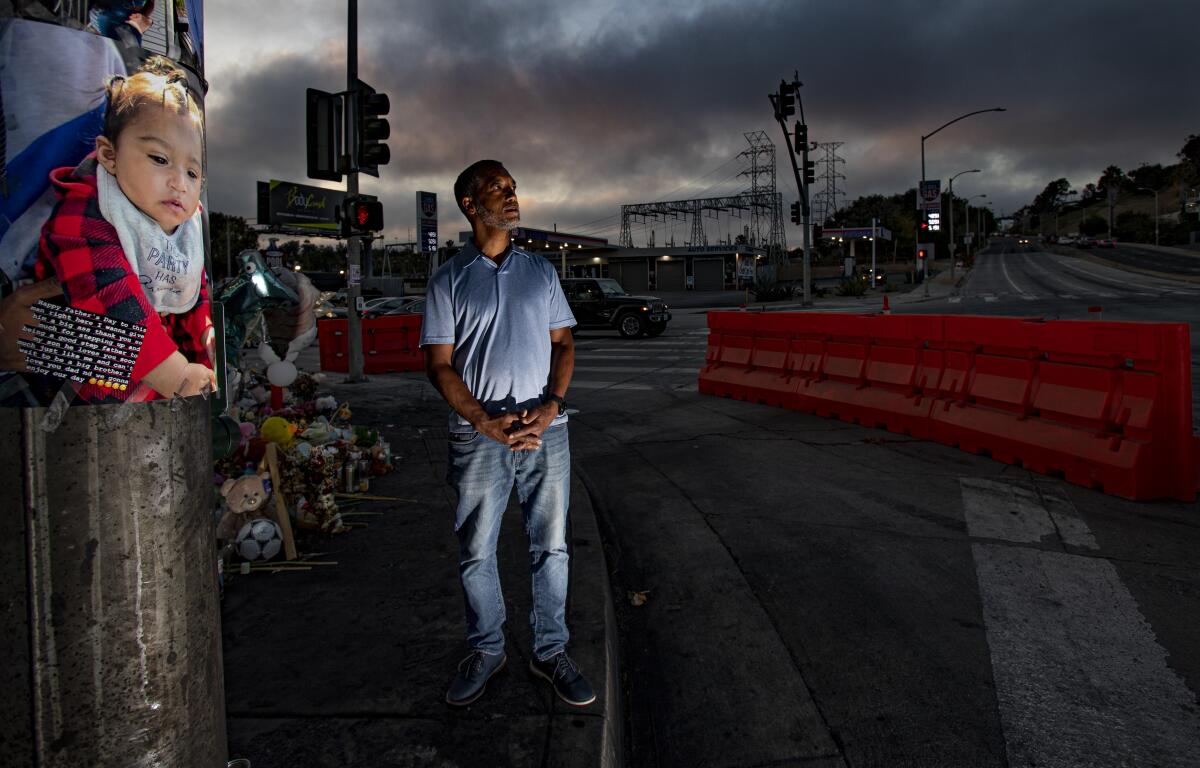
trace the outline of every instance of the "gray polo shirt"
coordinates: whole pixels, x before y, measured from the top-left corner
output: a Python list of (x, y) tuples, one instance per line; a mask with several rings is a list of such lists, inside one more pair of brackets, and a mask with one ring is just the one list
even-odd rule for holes
[[(441, 266), (429, 281), (420, 345), (453, 344), (453, 366), (482, 407), (491, 415), (532, 409), (542, 403), (548, 390), (551, 349), (549, 331), (576, 325), (554, 268), (545, 258), (513, 247), (500, 266), (482, 254), (471, 240), (455, 257)], [(451, 409), (449, 429), (453, 433), (473, 432), (470, 424)], [(566, 422), (566, 414), (556, 418), (553, 425)]]

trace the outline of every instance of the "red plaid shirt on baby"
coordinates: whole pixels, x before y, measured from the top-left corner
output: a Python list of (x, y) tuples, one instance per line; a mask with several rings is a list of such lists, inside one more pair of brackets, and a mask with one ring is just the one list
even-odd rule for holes
[[(211, 309), (206, 274), (203, 279), (197, 305), (187, 312), (178, 314), (155, 312), (121, 247), (117, 230), (100, 214), (95, 158), (92, 154), (76, 168), (58, 168), (49, 175), (59, 199), (42, 231), (35, 273), (39, 280), (56, 276), (61, 284), (67, 304), (73, 307), (139, 325), (146, 329), (141, 350), (132, 372), (130, 388), (123, 393), (90, 384), (78, 385), (77, 398), (90, 403), (120, 402), (132, 396), (142, 378), (178, 349), (189, 361), (211, 366), (204, 340), (211, 323)], [(158, 399), (160, 395), (148, 389), (143, 389), (139, 399)]]

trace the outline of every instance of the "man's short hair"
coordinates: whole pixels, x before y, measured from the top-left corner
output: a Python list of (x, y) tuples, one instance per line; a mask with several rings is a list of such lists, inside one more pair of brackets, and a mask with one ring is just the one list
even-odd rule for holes
[(463, 214), (467, 216), (467, 212), (461, 201), (465, 196), (475, 199), (476, 193), (483, 181), (485, 170), (494, 167), (505, 168), (501, 162), (495, 160), (485, 159), (473, 163), (460, 173), (454, 185), (455, 200)]

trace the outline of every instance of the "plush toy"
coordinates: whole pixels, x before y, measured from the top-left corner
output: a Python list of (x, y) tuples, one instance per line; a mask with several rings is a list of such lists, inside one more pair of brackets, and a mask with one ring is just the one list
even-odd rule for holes
[(338, 405), (336, 398), (332, 396), (323, 396), (316, 399), (315, 402), (316, 410), (320, 412), (333, 411), (337, 409)]
[(232, 539), (247, 520), (261, 515), (270, 496), (269, 483), (269, 473), (251, 474), (225, 480), (220, 490), (226, 505), (226, 510), (218, 526), (217, 539)]
[(239, 425), (239, 429), (241, 436), (239, 445), (244, 448), (252, 438), (256, 436), (257, 431), (255, 425), (250, 422), (241, 422)]
[(294, 439), (297, 427), (283, 417), (271, 416), (264, 421), (260, 429), (260, 433), (263, 439), (273, 442), (285, 449), (291, 445)]

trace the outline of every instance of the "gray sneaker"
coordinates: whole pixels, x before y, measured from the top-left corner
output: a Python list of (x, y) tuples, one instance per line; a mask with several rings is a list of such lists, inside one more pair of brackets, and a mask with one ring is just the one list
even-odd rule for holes
[(493, 655), (477, 650), (472, 652), (459, 663), (457, 673), (451, 683), (446, 695), (446, 703), (455, 706), (466, 706), (477, 700), (484, 693), (488, 680), (506, 664), (506, 654)]

